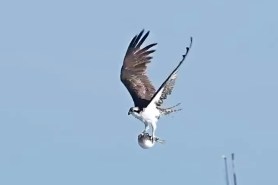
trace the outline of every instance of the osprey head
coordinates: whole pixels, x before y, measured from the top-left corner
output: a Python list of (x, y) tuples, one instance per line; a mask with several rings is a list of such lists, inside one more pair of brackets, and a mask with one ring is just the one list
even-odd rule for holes
[(133, 113), (137, 113), (138, 115), (140, 111), (139, 107), (131, 107), (128, 112), (128, 116), (129, 115)]

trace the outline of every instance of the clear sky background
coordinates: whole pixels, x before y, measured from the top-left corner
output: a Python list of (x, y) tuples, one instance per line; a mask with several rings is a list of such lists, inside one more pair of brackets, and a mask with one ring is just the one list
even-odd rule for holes
[[(0, 2), (0, 185), (54, 185), (131, 184), (135, 185), (154, 184), (225, 185), (223, 160), (221, 156), (236, 152), (236, 167), (239, 185), (277, 185), (278, 125), (278, 3), (274, 0), (257, 1), (251, 0), (217, 1), (126, 1), (71, 1), (51, 0), (45, 1), (16, 0)], [(157, 88), (177, 64), (189, 43), (189, 37), (193, 37), (193, 46), (184, 65), (180, 68), (179, 75), (174, 91), (165, 104), (170, 106), (181, 101), (183, 111), (160, 119), (157, 134), (168, 142), (164, 145), (158, 145), (148, 150), (141, 149), (137, 143), (137, 136), (144, 128), (143, 124), (126, 114), (133, 103), (127, 91), (120, 81), (119, 76), (123, 58), (130, 40), (143, 29), (152, 31), (146, 43), (159, 42), (149, 72), (154, 84)]]

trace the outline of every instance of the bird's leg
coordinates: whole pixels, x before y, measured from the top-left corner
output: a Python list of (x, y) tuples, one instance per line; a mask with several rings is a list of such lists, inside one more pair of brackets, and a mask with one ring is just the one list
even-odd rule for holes
[(157, 142), (162, 144), (165, 143), (165, 140), (160, 139), (160, 138), (155, 136), (156, 127), (156, 123), (152, 124), (151, 123), (152, 130), (151, 141), (154, 142), (152, 143)]
[(146, 130), (149, 130), (149, 124), (147, 123), (143, 123), (145, 124), (145, 128), (142, 133), (143, 134), (144, 134), (148, 131)]
[(152, 130), (152, 134), (151, 139), (153, 143), (156, 141), (155, 133), (156, 129), (156, 123), (152, 123), (154, 124), (151, 124)]

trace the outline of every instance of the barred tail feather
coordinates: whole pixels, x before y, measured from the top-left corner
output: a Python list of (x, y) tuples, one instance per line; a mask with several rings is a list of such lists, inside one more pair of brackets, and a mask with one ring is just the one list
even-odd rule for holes
[(176, 107), (180, 105), (180, 103), (177, 104), (173, 106), (168, 108), (164, 108), (158, 107), (158, 108), (160, 111), (162, 115), (167, 115), (174, 112), (180, 111), (183, 109), (179, 108), (181, 109), (173, 109)]

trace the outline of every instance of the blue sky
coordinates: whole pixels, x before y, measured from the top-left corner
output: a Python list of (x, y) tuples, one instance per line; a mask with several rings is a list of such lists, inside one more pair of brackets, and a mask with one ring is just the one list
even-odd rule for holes
[[(161, 184), (202, 184), (225, 185), (224, 168), (222, 156), (235, 152), (238, 183), (248, 185), (277, 184), (278, 128), (278, 72), (278, 23), (277, 2), (273, 0), (259, 1), (216, 1), (186, 1), (152, 2), (144, 0), (140, 1), (44, 1), (15, 1), (0, 2), (0, 147), (0, 184), (9, 185), (111, 184), (140, 184), (144, 183)], [(126, 113), (133, 104), (131, 98), (119, 79), (119, 75), (123, 57), (129, 42), (134, 35), (143, 29), (152, 31), (146, 43), (158, 42), (157, 50), (148, 73), (157, 88), (177, 64), (189, 42), (189, 37), (193, 37), (193, 45), (185, 64), (181, 67), (175, 89), (166, 102), (169, 106), (181, 101), (183, 111), (161, 119), (156, 133), (168, 142), (164, 145), (157, 145), (149, 150), (142, 150), (137, 143), (137, 136), (144, 128), (143, 124)]]

